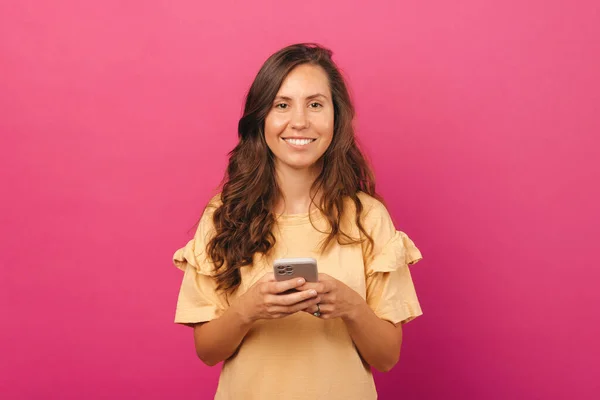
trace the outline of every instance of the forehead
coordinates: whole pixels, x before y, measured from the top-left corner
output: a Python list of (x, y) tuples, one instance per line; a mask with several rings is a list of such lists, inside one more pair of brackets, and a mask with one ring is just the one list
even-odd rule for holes
[(305, 97), (310, 96), (316, 93), (322, 93), (326, 95), (330, 95), (329, 82), (326, 72), (319, 66), (304, 64), (293, 69), (285, 78), (277, 94), (278, 96), (297, 97)]

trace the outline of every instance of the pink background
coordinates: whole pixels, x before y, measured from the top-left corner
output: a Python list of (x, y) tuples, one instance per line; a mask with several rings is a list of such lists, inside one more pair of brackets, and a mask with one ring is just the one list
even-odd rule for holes
[(599, 237), (600, 11), (597, 1), (380, 1), (364, 7), (341, 1), (252, 1), (252, 6), (228, 1), (20, 1), (0, 3), (0, 176), (2, 185), (0, 274), (0, 392), (5, 399), (46, 398), (213, 398), (219, 369), (204, 367), (194, 354), (191, 329), (172, 324), (181, 273), (171, 265), (171, 254), (191, 237), (194, 222), (223, 175), (227, 152), (233, 147), (244, 94), (263, 61), (275, 50), (293, 42), (316, 41), (331, 47), (349, 80), (358, 111), (358, 134), (374, 163), (380, 188), (398, 225), (414, 239), (426, 258), (412, 270), (425, 315), (406, 326), (401, 362), (390, 374), (376, 374), (381, 399), (590, 399), (599, 397), (599, 268), (595, 251)]

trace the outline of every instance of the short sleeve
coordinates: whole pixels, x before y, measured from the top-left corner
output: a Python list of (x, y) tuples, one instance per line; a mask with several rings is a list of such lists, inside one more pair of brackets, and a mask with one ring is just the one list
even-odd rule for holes
[(175, 323), (193, 323), (206, 322), (219, 317), (228, 306), (223, 294), (217, 292), (213, 265), (206, 252), (206, 245), (214, 231), (212, 220), (212, 211), (207, 207), (201, 219), (193, 239), (188, 242), (184, 247), (177, 250), (173, 256), (173, 262), (175, 266), (184, 272), (183, 278), (178, 297), (175, 316)]
[(367, 303), (379, 318), (390, 321), (395, 324), (408, 322), (421, 315), (423, 315), (410, 272), (409, 267), (422, 259), (422, 255), (411, 239), (403, 231), (397, 231), (387, 210), (383, 204), (377, 202), (367, 213), (365, 220), (365, 228), (375, 242), (371, 253), (365, 252), (366, 296)]

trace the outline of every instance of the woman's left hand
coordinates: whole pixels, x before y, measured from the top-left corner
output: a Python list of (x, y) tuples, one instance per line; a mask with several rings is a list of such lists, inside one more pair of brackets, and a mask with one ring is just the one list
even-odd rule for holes
[(319, 278), (318, 282), (307, 282), (296, 289), (300, 290), (315, 289), (321, 300), (318, 306), (311, 306), (303, 311), (315, 315), (315, 313), (320, 312), (319, 317), (323, 319), (344, 318), (350, 318), (353, 312), (366, 301), (355, 291), (342, 282), (324, 273), (319, 273)]

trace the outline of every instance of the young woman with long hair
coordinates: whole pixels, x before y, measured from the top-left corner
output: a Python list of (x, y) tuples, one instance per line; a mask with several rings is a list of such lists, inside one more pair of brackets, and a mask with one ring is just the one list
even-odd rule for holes
[[(384, 204), (376, 193), (373, 175), (357, 144), (353, 127), (354, 109), (343, 77), (332, 59), (332, 51), (316, 44), (297, 44), (286, 47), (269, 57), (258, 73), (247, 95), (244, 111), (238, 126), (239, 143), (230, 153), (226, 175), (220, 193), (206, 206), (193, 239), (175, 253), (174, 264), (185, 272), (178, 299), (175, 322), (193, 326), (196, 353), (210, 367), (224, 361), (215, 399), (325, 399), (362, 400), (375, 399), (377, 395), (370, 367), (383, 371), (389, 371), (398, 361), (402, 339), (402, 325), (420, 315), (421, 311), (408, 267), (421, 259), (421, 254), (407, 235), (396, 229)], [(306, 282), (302, 279), (276, 281), (273, 272), (273, 260), (290, 257), (312, 257), (318, 261), (318, 282)]]

